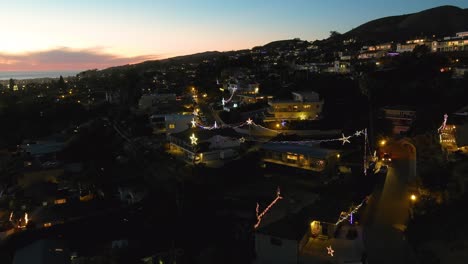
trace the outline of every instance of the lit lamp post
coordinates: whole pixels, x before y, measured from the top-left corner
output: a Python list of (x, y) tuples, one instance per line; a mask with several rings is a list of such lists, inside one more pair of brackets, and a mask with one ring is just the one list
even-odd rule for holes
[(382, 147), (386, 145), (387, 141), (383, 139), (379, 141), (379, 145)]

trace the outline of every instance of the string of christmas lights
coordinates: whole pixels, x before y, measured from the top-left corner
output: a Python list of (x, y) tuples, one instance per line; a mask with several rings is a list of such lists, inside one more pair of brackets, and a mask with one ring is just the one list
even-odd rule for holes
[[(351, 143), (350, 138), (357, 137), (363, 135), (365, 136), (365, 143), (366, 145), (365, 147), (366, 149), (368, 140), (367, 135), (367, 129), (363, 129), (354, 132), (354, 133), (346, 137), (343, 132), (340, 138), (325, 139), (317, 140), (312, 140), (290, 141), (272, 141), (278, 143), (290, 143), (295, 144), (316, 143), (340, 141), (341, 141), (343, 145), (347, 143)], [(216, 120), (213, 126), (205, 126), (199, 123), (197, 123), (193, 118), (191, 122), (192, 124), (192, 128), (197, 127), (208, 130), (218, 129), (225, 128), (240, 128), (247, 125), (251, 126), (255, 126), (270, 130), (278, 133), (278, 131), (270, 129), (266, 127), (259, 125), (254, 122), (250, 118), (243, 122), (237, 125), (227, 125), (225, 124), (221, 126), (217, 126)], [(366, 151), (364, 155), (367, 155)]]
[(447, 118), (448, 120), (448, 114), (444, 114), (444, 119), (442, 124), (438, 129), (438, 133), (442, 133), (440, 132), (446, 128)]
[(222, 104), (223, 106), (231, 101), (237, 89), (238, 88), (233, 88), (232, 91), (230, 98), (227, 100), (226, 101), (223, 97), (222, 100)]
[(256, 212), (257, 222), (254, 226), (255, 229), (257, 229), (261, 222), (264, 216), (272, 207), (275, 204), (280, 200), (283, 199), (280, 192), (280, 188), (278, 186), (277, 191), (277, 195), (275, 199), (264, 209), (262, 213), (259, 214), (259, 203), (257, 202), (256, 208)]
[(364, 152), (363, 165), (363, 169), (364, 175), (368, 176), (367, 175), (367, 162), (368, 164), (367, 155), (368, 150), (370, 155), (370, 148), (368, 143), (368, 139), (367, 128), (364, 129), (364, 130)]
[(360, 204), (356, 206), (348, 213), (344, 213), (340, 214), (340, 216), (338, 220), (335, 225), (337, 225), (346, 220), (348, 220), (348, 218), (352, 217), (353, 214), (357, 213), (360, 208), (368, 201), (369, 197), (370, 196), (366, 196), (366, 197)]

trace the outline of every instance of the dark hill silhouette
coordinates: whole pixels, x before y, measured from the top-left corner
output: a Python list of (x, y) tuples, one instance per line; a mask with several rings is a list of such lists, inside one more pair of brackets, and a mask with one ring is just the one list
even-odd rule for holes
[[(314, 44), (321, 44), (322, 48), (331, 51), (340, 46), (341, 40), (352, 38), (356, 38), (360, 43), (378, 43), (390, 41), (398, 42), (425, 36), (430, 37), (434, 35), (438, 38), (442, 38), (446, 36), (452, 36), (457, 32), (468, 31), (468, 10), (453, 6), (441, 6), (415, 13), (403, 15), (386, 17), (374, 20), (363, 24), (352, 30), (340, 35), (326, 39), (314, 42)], [(136, 64), (118, 66), (99, 71), (104, 73), (107, 72), (130, 69), (134, 69), (141, 72), (154, 68), (163, 64), (180, 63), (198, 63), (207, 59), (212, 59), (221, 56), (228, 56), (243, 53), (249, 50), (241, 50), (237, 51), (227, 51), (223, 52), (215, 51), (210, 51), (194, 54), (181, 56), (159, 60), (147, 61)], [(289, 49), (297, 47), (307, 47), (310, 43), (306, 41), (298, 39), (290, 39), (288, 40), (280, 40), (271, 42), (262, 46), (253, 47), (252, 51), (261, 50), (266, 50), (273, 51), (279, 49)]]
[(413, 38), (434, 35), (438, 38), (448, 36), (452, 36), (454, 33), (468, 30), (468, 9), (463, 9), (452, 6), (441, 6), (434, 8), (428, 9), (417, 13), (381, 18), (366, 23), (340, 36), (340, 39), (356, 38), (362, 41), (377, 41), (381, 42), (390, 41), (401, 41)]

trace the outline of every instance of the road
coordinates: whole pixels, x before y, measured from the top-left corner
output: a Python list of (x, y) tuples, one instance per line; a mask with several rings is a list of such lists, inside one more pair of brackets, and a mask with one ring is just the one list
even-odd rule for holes
[[(363, 224), (365, 228), (364, 241), (367, 251), (369, 264), (418, 263), (416, 259), (415, 255), (400, 229), (405, 228), (410, 215), (410, 194), (408, 190), (408, 183), (412, 181), (415, 177), (416, 169), (416, 154), (414, 149), (409, 148), (407, 144), (402, 142), (391, 142), (384, 151), (392, 153), (393, 159), (389, 167), (384, 184), (378, 185), (374, 191), (370, 200), (363, 214)], [(383, 175), (375, 175), (375, 177), (383, 177)]]

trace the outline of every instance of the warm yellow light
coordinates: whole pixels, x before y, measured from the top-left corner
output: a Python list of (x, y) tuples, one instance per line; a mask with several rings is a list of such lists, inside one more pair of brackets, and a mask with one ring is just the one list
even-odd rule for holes
[(413, 201), (413, 202), (417, 200), (417, 199), (416, 195), (412, 194), (410, 197), (411, 201)]
[(387, 140), (382, 140), (379, 142), (380, 146), (385, 146), (387, 142), (385, 141)]
[(276, 128), (279, 128), (280, 126), (280, 124), (276, 124)]
[(340, 154), (337, 154), (336, 157), (339, 158), (340, 158)]

